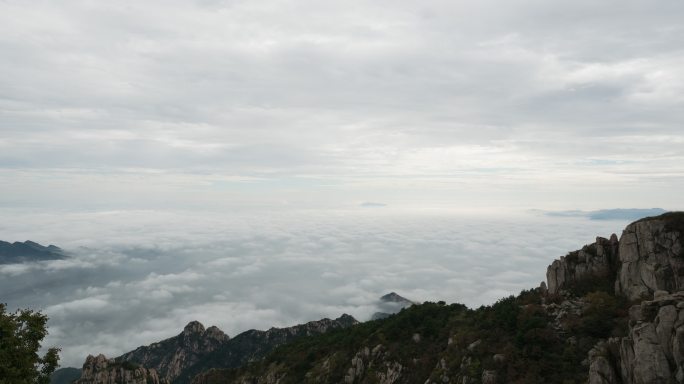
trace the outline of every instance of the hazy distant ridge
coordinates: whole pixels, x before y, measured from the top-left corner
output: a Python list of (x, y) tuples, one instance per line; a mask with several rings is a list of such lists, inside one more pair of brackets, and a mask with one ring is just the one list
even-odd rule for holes
[(65, 255), (63, 250), (53, 245), (45, 246), (32, 241), (18, 242), (11, 243), (3, 241), (0, 241), (0, 264), (6, 264), (38, 261), (63, 259)]
[(585, 217), (591, 220), (637, 220), (642, 218), (660, 215), (667, 212), (667, 210), (660, 208), (649, 208), (645, 209), (637, 208), (629, 208), (625, 209), (607, 209), (591, 211), (574, 210), (560, 211), (550, 211), (546, 212), (546, 216), (575, 217)]

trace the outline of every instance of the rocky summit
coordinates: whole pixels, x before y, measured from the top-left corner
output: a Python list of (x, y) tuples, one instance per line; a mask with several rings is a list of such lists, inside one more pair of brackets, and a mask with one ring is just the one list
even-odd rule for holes
[[(471, 309), (463, 305), (428, 302), (410, 305), (394, 315), (374, 321), (358, 323), (348, 315), (335, 320), (326, 319), (289, 328), (245, 332), (230, 339), (193, 322), (166, 348), (147, 346), (113, 360), (88, 357), (80, 383), (138, 383), (139, 378), (146, 377), (150, 383), (164, 382), (201, 384), (376, 383), (470, 384), (525, 383), (656, 384), (684, 383), (684, 213), (669, 213), (635, 222), (627, 226), (620, 236), (598, 237), (594, 242), (555, 260), (547, 269), (547, 280), (538, 287), (504, 298), (489, 306)], [(401, 303), (400, 295), (390, 294), (384, 302)], [(94, 377), (104, 380), (124, 378), (120, 381), (89, 381)], [(209, 332), (213, 341), (207, 344), (203, 340)], [(120, 366), (123, 362), (132, 364), (127, 371)], [(204, 354), (203, 348), (214, 350)]]
[(186, 325), (180, 335), (146, 346), (140, 347), (117, 358), (116, 361), (128, 362), (154, 369), (165, 382), (172, 383), (185, 371), (205, 358), (231, 339), (215, 326), (205, 329), (201, 322), (193, 321)]

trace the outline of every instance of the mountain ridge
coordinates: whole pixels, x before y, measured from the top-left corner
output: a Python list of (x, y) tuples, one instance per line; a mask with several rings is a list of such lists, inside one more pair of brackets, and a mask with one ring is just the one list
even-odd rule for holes
[[(129, 384), (137, 384), (137, 380), (143, 378), (155, 384), (188, 384), (195, 375), (211, 368), (232, 368), (260, 359), (276, 347), (299, 338), (324, 333), (330, 330), (346, 328), (358, 323), (351, 315), (343, 314), (335, 320), (326, 318), (289, 327), (279, 328), (273, 327), (265, 331), (251, 329), (241, 333), (232, 338), (222, 332), (218, 327), (212, 326), (205, 329), (204, 325), (197, 321), (192, 321), (185, 326), (182, 332), (177, 335), (149, 345), (138, 347), (115, 358), (109, 359), (103, 355), (87, 357), (76, 384), (95, 384), (106, 383), (108, 376)], [(51, 384), (66, 384), (70, 381), (55, 381)], [(57, 374), (63, 375), (60, 369)]]
[(12, 243), (0, 240), (0, 264), (8, 264), (30, 262), (36, 261), (55, 260), (66, 258), (66, 253), (61, 249), (53, 245), (44, 246), (38, 243), (28, 240), (24, 242), (14, 242)]

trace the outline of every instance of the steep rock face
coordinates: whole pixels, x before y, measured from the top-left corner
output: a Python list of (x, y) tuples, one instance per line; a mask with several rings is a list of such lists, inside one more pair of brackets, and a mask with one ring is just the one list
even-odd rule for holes
[(624, 231), (620, 240), (619, 251), (620, 268), (615, 286), (615, 291), (624, 295), (633, 300), (650, 298), (656, 290), (663, 290), (673, 292), (684, 289), (684, 248), (682, 244), (682, 234), (684, 218), (684, 213), (672, 213), (656, 217), (638, 221), (629, 225)]
[(149, 369), (131, 364), (119, 363), (112, 359), (107, 359), (103, 354), (96, 356), (88, 356), (83, 366), (81, 377), (73, 383), (78, 384), (167, 384), (165, 380), (161, 380), (154, 369)]
[(230, 338), (214, 325), (206, 330), (200, 322), (194, 321), (186, 325), (183, 332), (176, 336), (147, 346), (140, 347), (119, 357), (116, 361), (125, 361), (137, 363), (145, 367), (155, 369), (161, 377), (172, 383), (183, 371), (196, 364), (209, 354), (227, 343)]
[(570, 253), (566, 256), (554, 261), (547, 269), (547, 289), (550, 294), (557, 294), (562, 291), (589, 279), (612, 279), (617, 269), (618, 253), (618, 241), (617, 237), (614, 233), (609, 240), (598, 236), (594, 244), (586, 245), (580, 250)]
[(547, 269), (547, 289), (550, 294), (556, 294), (579, 288), (588, 282), (592, 285), (601, 280), (613, 286), (613, 291), (632, 300), (649, 299), (657, 289), (672, 292), (684, 290), (684, 246), (682, 242), (684, 238), (684, 212), (672, 212), (660, 216), (642, 219), (627, 226), (619, 240), (613, 234), (609, 240), (598, 237), (595, 243), (588, 245), (553, 262)]
[(610, 339), (606, 342), (598, 344), (589, 354), (590, 365), (589, 384), (602, 384), (625, 383), (633, 384), (684, 383), (684, 292), (668, 294), (664, 291), (658, 291), (654, 301), (645, 301), (630, 308), (630, 329), (627, 337)]

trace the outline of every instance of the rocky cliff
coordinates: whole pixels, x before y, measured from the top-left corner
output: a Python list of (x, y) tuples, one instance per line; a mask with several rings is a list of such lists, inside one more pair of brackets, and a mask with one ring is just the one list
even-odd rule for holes
[(629, 314), (630, 325), (627, 337), (609, 339), (598, 343), (589, 353), (590, 365), (589, 384), (635, 383), (633, 384), (684, 383), (684, 290), (670, 295), (664, 291), (656, 291), (655, 298), (630, 307)]
[(589, 353), (590, 366), (589, 382), (593, 384), (622, 383), (684, 383), (684, 263), (684, 213), (676, 212), (639, 220), (627, 226), (618, 241), (614, 234), (610, 240), (598, 238), (596, 243), (555, 261), (547, 270), (548, 292), (552, 294), (563, 293), (567, 295), (577, 292), (584, 282), (602, 279), (612, 286), (613, 293), (637, 304), (629, 308), (629, 329), (626, 337), (615, 337), (598, 343)]
[(157, 372), (153, 369), (148, 369), (129, 363), (125, 363), (117, 362), (113, 359), (107, 359), (103, 354), (96, 356), (88, 356), (82, 368), (81, 378), (75, 381), (74, 384), (168, 384), (165, 380), (159, 378)]
[(620, 240), (619, 255), (618, 278), (615, 283), (616, 292), (624, 295), (633, 300), (652, 298), (655, 290), (664, 290), (668, 292), (675, 292), (684, 289), (684, 247), (682, 243), (684, 239), (684, 213), (670, 213), (653, 218), (641, 220), (631, 224), (624, 230)]
[(120, 356), (116, 360), (136, 363), (145, 367), (155, 369), (160, 377), (171, 383), (186, 370), (204, 359), (211, 353), (227, 343), (231, 339), (215, 326), (205, 329), (201, 323), (194, 321), (185, 326), (183, 332), (176, 336), (147, 346), (143, 346)]
[(674, 212), (651, 218), (642, 219), (627, 226), (618, 240), (616, 235), (612, 235), (610, 239), (597, 238), (596, 242), (555, 261), (547, 268), (547, 283), (549, 293), (556, 294), (564, 292), (574, 293), (584, 285), (594, 286), (599, 280), (611, 284), (615, 294), (623, 295), (631, 300), (639, 300), (652, 298), (655, 291), (662, 290), (672, 293), (684, 289), (684, 247), (682, 243), (684, 239), (684, 213)]
[(567, 255), (553, 262), (547, 269), (547, 285), (549, 294), (557, 294), (573, 288), (580, 288), (585, 285), (593, 285), (596, 281), (601, 280), (609, 282), (614, 280), (618, 266), (618, 256), (619, 244), (617, 236), (614, 233), (609, 240), (598, 236), (594, 244), (587, 245), (577, 251), (571, 252)]

